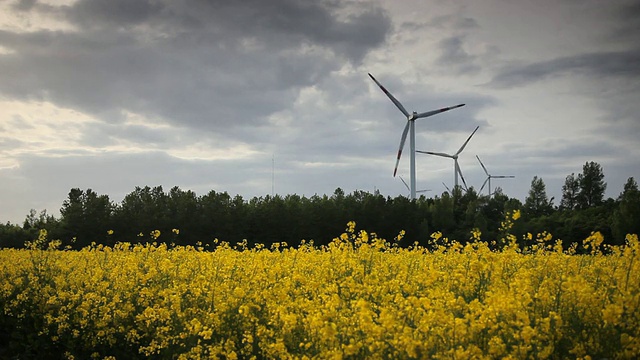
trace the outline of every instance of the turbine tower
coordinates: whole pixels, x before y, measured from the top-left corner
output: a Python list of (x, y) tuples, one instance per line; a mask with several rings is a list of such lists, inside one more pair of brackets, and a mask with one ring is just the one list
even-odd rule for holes
[(428, 117), (466, 105), (462, 104), (421, 113), (414, 112), (409, 113), (399, 101), (369, 73), (368, 74), (371, 78), (407, 118), (407, 122), (403, 131), (397, 156), (396, 164), (394, 170), (393, 176), (395, 177), (397, 172), (399, 162), (406, 138), (408, 133), (410, 133), (410, 197), (412, 201), (416, 198), (416, 186), (415, 163), (415, 121), (416, 119)]
[(478, 125), (468, 138), (460, 148), (454, 155), (450, 154), (435, 152), (425, 151), (421, 151), (417, 150), (416, 152), (445, 157), (452, 158), (454, 161), (454, 175), (455, 187), (458, 187), (458, 174), (460, 177), (464, 185), (465, 189), (467, 189), (466, 181), (465, 181), (458, 163), (458, 156), (464, 149), (472, 137), (479, 128)]
[(483, 184), (478, 193), (481, 193), (484, 187), (488, 182), (488, 194), (490, 198), (492, 196), (491, 189), (491, 179), (494, 178), (515, 178), (515, 176), (509, 175), (490, 175), (487, 170), (486, 168), (478, 156), (476, 154), (476, 157), (478, 160), (484, 171), (487, 176), (487, 177)]

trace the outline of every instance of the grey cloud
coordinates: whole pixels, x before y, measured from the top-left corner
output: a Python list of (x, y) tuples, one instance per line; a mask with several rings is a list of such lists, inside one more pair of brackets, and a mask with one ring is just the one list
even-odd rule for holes
[(621, 42), (619, 41), (628, 42), (636, 45), (638, 44), (637, 35), (640, 31), (640, 2), (633, 0), (626, 4), (622, 5), (615, 10), (614, 13), (615, 21), (614, 28), (607, 40), (610, 41)]
[[(134, 26), (143, 23), (155, 31), (180, 41), (195, 41), (212, 44), (223, 44), (227, 47), (236, 48), (245, 40), (255, 40), (266, 50), (275, 46), (277, 51), (284, 47), (294, 47), (304, 44), (313, 44), (327, 47), (353, 61), (359, 61), (369, 48), (377, 46), (383, 42), (390, 27), (390, 20), (381, 8), (353, 9), (338, 1), (303, 1), (285, 0), (271, 1), (247, 0), (240, 2), (188, 0), (181, 2), (152, 2), (141, 0), (136, 1), (116, 0), (81, 0), (68, 9), (67, 15), (70, 20), (84, 27), (105, 27)], [(343, 19), (337, 16), (338, 12), (352, 12)]]
[(155, 14), (160, 13), (163, 8), (163, 4), (146, 0), (137, 0), (133, 1), (127, 0), (82, 0), (77, 2), (67, 9), (66, 15), (70, 21), (85, 27), (130, 26), (139, 24)]
[(25, 143), (23, 142), (12, 138), (0, 136), (0, 151), (3, 150), (8, 150), (15, 149), (20, 147)]
[(475, 29), (479, 27), (478, 22), (473, 18), (460, 16), (459, 13), (453, 13), (432, 18), (426, 25), (430, 27), (441, 29), (448, 29), (456, 31), (466, 31)]
[(463, 45), (465, 36), (451, 36), (453, 37), (446, 38), (440, 41), (439, 46), (441, 53), (437, 60), (437, 63), (442, 66), (446, 66), (452, 70), (456, 70), (459, 74), (472, 73), (479, 71), (479, 66), (474, 63), (477, 57), (470, 54), (464, 50)]
[(492, 80), (490, 84), (496, 87), (512, 87), (524, 85), (545, 79), (552, 76), (568, 74), (581, 74), (589, 76), (602, 77), (636, 77), (640, 76), (640, 48), (627, 51), (610, 52), (590, 53), (558, 58), (551, 60), (538, 62), (520, 66), (509, 66), (498, 73)]
[(558, 167), (558, 168), (571, 167), (581, 168), (586, 161), (594, 161), (602, 163), (607, 163), (616, 159), (624, 158), (625, 151), (621, 145), (602, 140), (587, 138), (577, 138), (571, 139), (550, 137), (537, 140), (535, 145), (509, 142), (504, 142), (504, 148), (508, 150), (511, 158), (516, 159), (522, 166), (527, 167), (535, 165), (541, 168)]
[[(349, 2), (328, 1), (322, 2), (281, 1), (209, 2), (189, 0), (182, 2), (143, 2), (81, 0), (68, 7), (41, 10), (51, 14), (62, 14), (80, 28), (79, 33), (43, 31), (28, 33), (0, 32), (0, 45), (12, 49), (13, 53), (0, 55), (0, 93), (9, 98), (45, 100), (92, 114), (110, 122), (121, 121), (121, 111), (141, 113), (166, 121), (193, 126), (207, 130), (229, 132), (233, 127), (265, 124), (266, 117), (290, 105), (300, 89), (315, 83), (348, 61), (356, 63), (370, 50), (383, 42), (390, 27), (390, 21), (386, 13), (375, 7), (355, 7)], [(334, 16), (339, 10), (342, 17)]]
[(36, 4), (38, 0), (19, 0), (19, 1), (13, 4), (13, 8), (19, 11), (28, 11), (32, 9)]

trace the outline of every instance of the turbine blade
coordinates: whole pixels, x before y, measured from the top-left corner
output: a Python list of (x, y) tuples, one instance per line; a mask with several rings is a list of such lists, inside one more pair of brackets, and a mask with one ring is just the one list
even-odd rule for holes
[(410, 115), (408, 112), (398, 100), (382, 85), (369, 73), (368, 74), (371, 78), (380, 88), (390, 99), (403, 114), (408, 118)]
[(480, 163), (483, 169), (487, 176), (491, 176), (490, 175), (487, 170), (483, 163), (482, 163), (480, 159), (476, 154), (476, 157)]
[(468, 188), (465, 180), (458, 163), (456, 159), (455, 163), (456, 169), (464, 185), (466, 191), (467, 190), (468, 192)]
[(443, 183), (443, 185), (447, 190), (448, 191), (451, 193), (451, 191), (449, 187), (443, 182), (442, 185)]
[(409, 130), (410, 124), (408, 120), (407, 123), (405, 127), (402, 135), (400, 144), (397, 156), (397, 160), (395, 165), (394, 172), (393, 176), (395, 177), (397, 172), (398, 167), (402, 152), (407, 136)]
[(449, 154), (437, 152), (424, 151), (416, 150), (416, 152), (433, 155), (445, 157), (449, 158), (453, 158), (453, 156)]
[(464, 149), (470, 140), (471, 138), (479, 128), (479, 126), (476, 127), (476, 128), (468, 138), (462, 146), (455, 155), (457, 155), (461, 153)]
[(478, 194), (480, 194), (489, 180), (490, 178), (491, 177), (487, 177), (487, 178), (483, 183), (479, 191), (478, 190)]
[(437, 110), (430, 111), (417, 114), (415, 118), (423, 118), (428, 117), (444, 112), (461, 107), (465, 105), (466, 104), (459, 104), (454, 106), (442, 108)]
[(400, 176), (400, 178), (403, 183), (407, 189), (408, 190), (410, 191), (410, 189), (405, 180)]
[(490, 176), (493, 178), (515, 178), (515, 176)]

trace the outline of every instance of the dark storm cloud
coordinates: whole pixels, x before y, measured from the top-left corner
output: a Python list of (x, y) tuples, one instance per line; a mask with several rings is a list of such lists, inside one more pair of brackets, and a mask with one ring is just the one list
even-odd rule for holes
[(640, 48), (627, 51), (608, 52), (590, 53), (558, 58), (551, 60), (532, 63), (520, 66), (511, 66), (499, 72), (492, 80), (490, 84), (497, 87), (509, 87), (520, 86), (546, 79), (553, 76), (559, 76), (577, 74), (598, 78), (603, 77), (634, 78), (640, 76)]
[(262, 123), (267, 116), (290, 105), (300, 88), (311, 85), (347, 62), (358, 63), (372, 49), (382, 44), (391, 26), (389, 17), (380, 8), (336, 1), (201, 1), (187, 0), (180, 2), (81, 0), (70, 6), (55, 8), (34, 6), (32, 10), (68, 21), (78, 28), (77, 32), (48, 31), (44, 30), (28, 33), (0, 31), (0, 44), (14, 52), (0, 55), (0, 94), (9, 98), (47, 100), (61, 106), (75, 108), (111, 121), (121, 120), (123, 111), (142, 113), (153, 118), (209, 129)]

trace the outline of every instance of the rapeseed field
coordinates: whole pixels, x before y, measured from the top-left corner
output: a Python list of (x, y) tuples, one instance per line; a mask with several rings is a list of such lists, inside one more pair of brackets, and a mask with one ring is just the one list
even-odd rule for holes
[[(45, 233), (25, 250), (6, 249), (0, 251), (0, 358), (123, 359), (141, 358), (170, 359), (560, 359), (632, 359), (640, 357), (640, 245), (637, 235), (628, 235), (624, 247), (603, 247), (601, 234), (595, 232), (580, 245), (580, 255), (575, 246), (566, 248), (549, 233), (529, 234), (520, 240), (508, 233), (513, 221), (520, 215), (516, 211), (505, 219), (502, 238), (486, 242), (476, 229), (464, 245), (434, 232), (428, 249), (417, 245), (407, 248), (396, 246), (403, 233), (388, 242), (349, 223), (344, 233), (326, 247), (314, 247), (312, 241), (293, 248), (283, 243), (268, 248), (215, 242), (197, 247), (168, 247), (164, 244), (93, 246), (76, 252), (56, 249), (60, 243), (47, 241)], [(521, 240), (529, 245), (522, 247), (516, 243)]]

